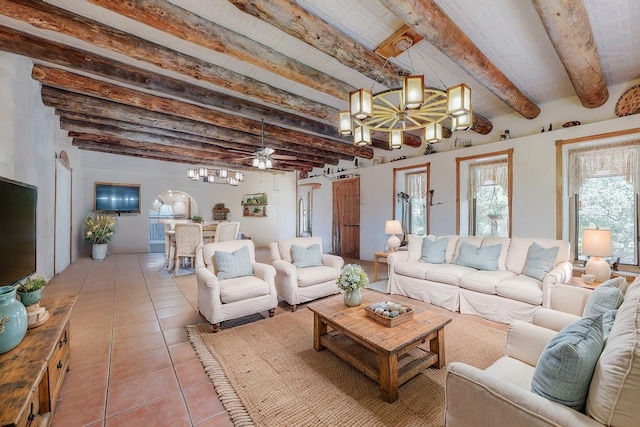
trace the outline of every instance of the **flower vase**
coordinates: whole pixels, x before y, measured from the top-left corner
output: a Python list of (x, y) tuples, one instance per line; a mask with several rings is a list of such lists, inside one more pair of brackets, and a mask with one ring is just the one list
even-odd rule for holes
[(92, 249), (92, 258), (95, 260), (101, 260), (105, 259), (107, 252), (107, 246), (109, 246), (106, 243), (102, 244), (93, 244)]
[(351, 307), (359, 306), (362, 302), (362, 296), (360, 288), (355, 290), (351, 291), (345, 291), (343, 299), (345, 305)]
[(16, 290), (10, 286), (0, 287), (0, 354), (7, 352), (16, 347), (22, 340), (26, 334), (28, 323), (27, 313), (24, 305), (16, 299)]
[(20, 299), (20, 300), (25, 307), (30, 306), (39, 302), (41, 298), (41, 293), (42, 289), (39, 289), (35, 291), (26, 292), (22, 292), (18, 291), (17, 294), (19, 295)]

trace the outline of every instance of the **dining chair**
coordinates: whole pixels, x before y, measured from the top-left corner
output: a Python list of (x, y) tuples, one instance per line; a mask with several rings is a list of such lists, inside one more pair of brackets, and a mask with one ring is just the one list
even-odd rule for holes
[(214, 239), (214, 243), (227, 241), (236, 240), (239, 229), (240, 222), (220, 222), (217, 226), (215, 235)]
[(180, 258), (189, 258), (193, 267), (195, 264), (196, 249), (202, 242), (202, 228), (201, 224), (195, 223), (189, 223), (187, 224), (175, 224), (175, 237), (174, 260), (174, 276), (178, 275), (180, 263)]

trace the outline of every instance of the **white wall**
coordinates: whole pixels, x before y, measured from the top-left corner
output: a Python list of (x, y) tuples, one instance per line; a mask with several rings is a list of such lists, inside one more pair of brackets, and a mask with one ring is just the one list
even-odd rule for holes
[[(240, 232), (250, 237), (258, 247), (266, 247), (270, 242), (295, 236), (296, 224), (295, 173), (275, 174), (267, 172), (244, 172), (245, 181), (236, 186), (221, 184), (208, 184), (201, 181), (195, 182), (186, 177), (187, 168), (194, 166), (167, 162), (92, 152), (82, 150), (80, 154), (80, 165), (83, 175), (81, 206), (84, 218), (93, 212), (95, 182), (109, 182), (141, 185), (141, 214), (123, 214), (117, 218), (117, 228), (115, 237), (109, 245), (109, 253), (143, 253), (149, 251), (149, 211), (155, 196), (168, 190), (181, 191), (187, 193), (196, 200), (198, 211), (192, 211), (192, 215), (198, 214), (206, 221), (212, 221), (212, 209), (215, 204), (222, 203), (229, 209), (228, 220), (240, 221)], [(241, 204), (243, 194), (266, 193), (268, 198), (267, 217), (244, 217)], [(83, 248), (83, 254), (90, 254), (90, 242), (83, 242), (81, 235), (77, 243)]]
[[(555, 217), (556, 213), (555, 200), (556, 171), (555, 166), (555, 140), (580, 137), (640, 127), (640, 114), (619, 118), (614, 115), (615, 101), (633, 83), (610, 88), (610, 100), (603, 106), (594, 110), (588, 110), (578, 105), (576, 100), (568, 99), (542, 105), (540, 118), (533, 121), (511, 117), (511, 139), (501, 142), (498, 137), (504, 129), (495, 127), (489, 135), (484, 136), (469, 132), (464, 134), (456, 133), (465, 139), (472, 139), (473, 145), (467, 148), (450, 150), (448, 146), (456, 136), (436, 146), (438, 152), (427, 156), (423, 155), (424, 147), (418, 149), (406, 148), (386, 154), (385, 163), (373, 166), (371, 160), (359, 161), (366, 166), (355, 170), (351, 163), (342, 163), (337, 166), (360, 176), (361, 188), (360, 257), (366, 260), (373, 260), (373, 253), (384, 249), (388, 236), (384, 234), (384, 223), (393, 216), (393, 169), (430, 162), (431, 188), (435, 190), (434, 203), (442, 203), (431, 208), (431, 233), (435, 235), (455, 234), (456, 230), (455, 215), (456, 158), (476, 155), (514, 148), (513, 236), (556, 238)], [(322, 184), (321, 191), (314, 190), (314, 214), (313, 234), (323, 238), (325, 249), (330, 248), (325, 242), (331, 242), (331, 179), (320, 175), (321, 170), (314, 170), (309, 178), (299, 181), (301, 183), (318, 182)], [(561, 123), (582, 118), (583, 124), (575, 127), (562, 128)], [(553, 122), (553, 131), (540, 133), (539, 122), (547, 125)], [(493, 119), (494, 124), (505, 123), (506, 117)], [(389, 161), (404, 155), (407, 160)]]
[[(71, 146), (70, 140), (66, 136), (66, 132), (60, 130), (59, 121), (53, 109), (44, 106), (41, 100), (40, 83), (31, 79), (31, 70), (33, 63), (30, 59), (0, 51), (0, 176), (38, 186), (37, 215), (37, 272), (48, 277), (52, 276), (54, 271), (54, 226), (55, 156), (63, 150), (67, 152), (73, 169), (72, 184), (74, 188), (78, 188), (80, 176), (77, 172), (78, 150)], [(78, 210), (74, 206), (71, 217), (78, 219)], [(77, 248), (72, 248), (72, 259), (77, 258)], [(73, 227), (74, 239), (78, 237), (78, 227)]]

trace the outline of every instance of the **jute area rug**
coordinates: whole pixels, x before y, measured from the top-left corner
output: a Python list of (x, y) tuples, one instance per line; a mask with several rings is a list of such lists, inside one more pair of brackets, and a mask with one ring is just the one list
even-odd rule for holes
[[(399, 388), (399, 400), (389, 404), (381, 398), (378, 384), (327, 350), (316, 352), (313, 348), (313, 313), (302, 305), (296, 312), (278, 313), (275, 317), (213, 333), (208, 325), (188, 326), (189, 338), (235, 426), (441, 426), (444, 422), (444, 382), (446, 369), (429, 368)], [(504, 354), (506, 332), (463, 318), (451, 312), (453, 321), (445, 327), (446, 362), (461, 361), (480, 368), (485, 368)]]

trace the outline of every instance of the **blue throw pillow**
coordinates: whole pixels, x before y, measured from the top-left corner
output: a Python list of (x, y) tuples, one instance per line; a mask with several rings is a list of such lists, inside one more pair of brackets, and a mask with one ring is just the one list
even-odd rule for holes
[(483, 247), (477, 247), (466, 242), (462, 242), (457, 258), (454, 262), (455, 264), (483, 270), (498, 270), (498, 260), (502, 248), (502, 244)]
[(529, 249), (525, 267), (523, 274), (536, 279), (543, 281), (545, 275), (553, 269), (555, 260), (559, 250), (559, 246), (556, 246), (546, 249), (534, 242), (533, 242)]
[(322, 257), (321, 248), (319, 244), (314, 244), (307, 247), (303, 247), (295, 245), (292, 245), (291, 248), (293, 263), (296, 268), (301, 268), (319, 266), (323, 265), (322, 261)]
[(423, 237), (422, 248), (420, 262), (427, 263), (440, 264), (445, 263), (445, 253), (448, 242), (448, 237), (442, 238), (437, 240), (433, 240), (427, 237)]
[(250, 257), (249, 247), (244, 246), (231, 253), (219, 251), (216, 251), (214, 255), (217, 268), (217, 279), (228, 279), (238, 277), (253, 275), (253, 269)]
[(618, 310), (617, 309), (615, 310), (610, 310), (604, 313), (602, 317), (603, 329), (603, 335), (605, 340), (606, 340), (610, 333), (616, 318)]
[(624, 296), (618, 287), (619, 282), (615, 279), (611, 279), (596, 287), (590, 295), (585, 305), (583, 312), (583, 317), (588, 317), (596, 315), (603, 314), (608, 311), (617, 309), (623, 303)]
[(602, 328), (602, 316), (594, 316), (581, 319), (565, 327), (552, 338), (539, 358), (533, 375), (531, 391), (545, 398), (565, 405), (579, 411), (583, 411), (595, 367), (604, 346), (604, 340)]

